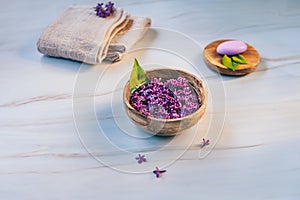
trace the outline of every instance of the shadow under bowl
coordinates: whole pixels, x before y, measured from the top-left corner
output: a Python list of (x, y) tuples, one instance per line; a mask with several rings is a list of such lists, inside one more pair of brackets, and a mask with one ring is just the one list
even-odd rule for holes
[(157, 78), (161, 78), (163, 82), (170, 79), (176, 79), (179, 77), (183, 77), (187, 80), (194, 90), (197, 95), (200, 106), (198, 110), (191, 114), (187, 116), (179, 118), (173, 119), (164, 119), (147, 116), (138, 111), (130, 105), (130, 99), (131, 95), (130, 91), (129, 80), (124, 88), (123, 95), (123, 101), (125, 106), (125, 110), (127, 114), (131, 120), (136, 126), (145, 131), (154, 135), (163, 136), (174, 136), (180, 134), (182, 131), (192, 127), (199, 121), (204, 114), (207, 106), (208, 94), (206, 90), (202, 80), (191, 74), (187, 72), (181, 70), (169, 69), (156, 69), (146, 71), (147, 77), (150, 79)]

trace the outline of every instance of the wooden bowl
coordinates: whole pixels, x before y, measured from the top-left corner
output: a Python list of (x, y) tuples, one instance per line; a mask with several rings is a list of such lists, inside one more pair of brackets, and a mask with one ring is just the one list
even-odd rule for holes
[(184, 130), (189, 128), (196, 124), (204, 114), (206, 109), (208, 96), (207, 91), (204, 86), (203, 81), (198, 78), (190, 73), (179, 70), (169, 69), (157, 69), (153, 70), (146, 71), (147, 77), (151, 79), (154, 78), (160, 78), (164, 81), (172, 78), (177, 79), (178, 77), (182, 77), (186, 78), (194, 89), (198, 97), (198, 99), (201, 105), (199, 109), (193, 113), (187, 116), (181, 118), (171, 119), (163, 119), (146, 116), (133, 108), (129, 102), (131, 96), (130, 91), (129, 82), (125, 85), (123, 93), (123, 100), (125, 107), (126, 112), (129, 117), (134, 124), (138, 127), (145, 131), (154, 135), (165, 136), (174, 136), (180, 134)]
[(218, 54), (216, 50), (219, 44), (230, 40), (218, 40), (209, 44), (204, 48), (203, 55), (204, 60), (207, 66), (213, 70), (219, 72), (217, 73), (234, 76), (239, 76), (254, 72), (260, 60), (260, 56), (256, 49), (252, 46), (248, 44), (247, 45), (247, 49), (244, 53), (240, 54), (245, 57), (248, 62), (248, 64), (240, 64), (235, 71), (233, 71), (222, 64), (222, 55)]

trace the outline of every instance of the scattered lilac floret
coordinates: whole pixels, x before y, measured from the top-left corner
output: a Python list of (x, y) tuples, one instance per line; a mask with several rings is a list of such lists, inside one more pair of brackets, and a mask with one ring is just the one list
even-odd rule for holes
[(103, 6), (103, 3), (98, 3), (96, 7), (95, 8), (96, 14), (98, 17), (105, 18), (111, 15), (112, 13), (113, 15), (114, 9), (114, 3), (110, 2), (109, 2), (105, 5), (105, 9)]
[(159, 169), (157, 166), (153, 172), (156, 176), (156, 178), (157, 178), (161, 177), (161, 174), (166, 172), (166, 170), (159, 170)]
[(138, 157), (135, 158), (139, 164), (140, 164), (147, 161), (145, 157), (145, 155), (138, 154)]
[(197, 95), (194, 90), (186, 79), (181, 77), (176, 78), (178, 79), (170, 79), (163, 83), (159, 77), (159, 79), (155, 78), (145, 85), (143, 85), (134, 92), (133, 93), (130, 99), (130, 104), (138, 111), (142, 113), (147, 116), (151, 116), (156, 118), (169, 119), (174, 119), (183, 117), (191, 114), (200, 108), (200, 104)]
[(210, 141), (205, 139), (204, 137), (202, 143), (201, 148), (202, 148), (210, 144)]

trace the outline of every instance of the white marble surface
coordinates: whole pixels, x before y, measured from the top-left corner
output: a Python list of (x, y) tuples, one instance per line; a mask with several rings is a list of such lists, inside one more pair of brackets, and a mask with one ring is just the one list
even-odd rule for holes
[[(96, 5), (96, 1), (70, 0), (62, 1), (54, 0), (6, 1), (0, 7), (0, 58), (1, 62), (0, 83), (0, 199), (118, 199), (126, 197), (126, 199), (264, 199), (300, 199), (300, 64), (300, 1), (295, 0), (259, 1), (216, 1), (180, 1), (176, 0), (154, 1), (120, 0), (115, 3), (133, 14), (151, 16), (154, 27), (136, 47), (141, 50), (127, 54), (121, 62), (110, 66), (102, 65), (91, 67), (67, 60), (45, 57), (37, 52), (35, 44), (40, 34), (67, 6), (74, 4), (83, 4)], [(198, 74), (205, 80), (210, 92), (210, 105), (198, 128), (174, 138), (149, 137), (132, 126), (122, 111), (119, 97), (123, 82), (128, 74), (133, 57), (137, 57), (148, 67), (163, 65), (182, 68)], [(221, 77), (206, 68), (202, 60), (202, 48), (211, 41), (225, 38), (241, 39), (256, 47), (262, 58), (258, 69), (253, 73), (243, 77)], [(151, 172), (155, 165), (168, 170), (163, 177), (157, 180)], [(133, 158), (141, 152), (147, 155), (148, 162), (140, 165)], [(211, 138), (212, 144), (201, 151), (199, 145), (203, 137)]]

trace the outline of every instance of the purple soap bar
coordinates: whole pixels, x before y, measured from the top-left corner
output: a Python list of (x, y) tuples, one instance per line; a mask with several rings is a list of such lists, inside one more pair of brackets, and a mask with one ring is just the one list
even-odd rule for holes
[(222, 43), (218, 45), (217, 49), (217, 53), (221, 54), (222, 55), (236, 55), (245, 52), (247, 50), (247, 46), (244, 42), (236, 40), (231, 40), (233, 41), (227, 41)]

